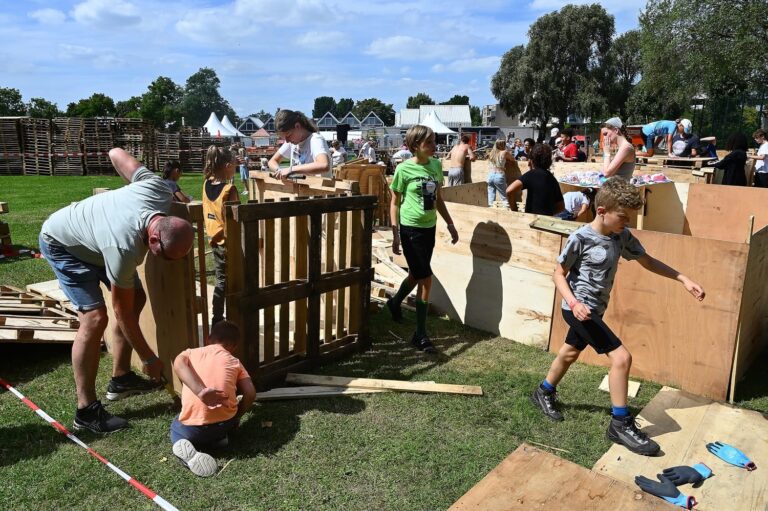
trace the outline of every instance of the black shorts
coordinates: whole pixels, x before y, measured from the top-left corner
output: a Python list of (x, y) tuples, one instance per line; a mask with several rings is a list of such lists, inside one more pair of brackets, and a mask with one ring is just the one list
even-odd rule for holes
[(406, 260), (408, 264), (409, 272), (417, 281), (431, 276), (432, 272), (430, 264), (435, 244), (436, 227), (426, 228), (413, 227), (400, 225), (400, 236), (402, 249)]
[(599, 354), (608, 354), (622, 345), (621, 340), (613, 333), (600, 316), (592, 314), (590, 319), (582, 322), (578, 320), (570, 310), (562, 309), (563, 318), (570, 327), (566, 336), (565, 343), (581, 351), (589, 344)]

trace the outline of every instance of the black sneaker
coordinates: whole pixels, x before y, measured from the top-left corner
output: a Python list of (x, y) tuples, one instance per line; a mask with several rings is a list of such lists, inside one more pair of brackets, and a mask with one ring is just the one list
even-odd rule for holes
[(141, 378), (132, 371), (129, 372), (119, 377), (113, 377), (108, 384), (106, 398), (111, 401), (115, 401), (123, 399), (130, 396), (147, 392), (157, 389), (161, 385), (151, 380)]
[(556, 400), (556, 391), (548, 392), (546, 391), (539, 386), (530, 397), (530, 399), (546, 416), (555, 421), (563, 421), (564, 419), (561, 413), (555, 408)]
[(606, 433), (607, 438), (613, 442), (624, 446), (635, 453), (647, 456), (654, 456), (658, 454), (660, 450), (660, 446), (639, 429), (638, 425), (633, 416), (630, 415), (622, 418), (612, 417)]
[(414, 334), (411, 341), (412, 345), (417, 349), (425, 353), (432, 354), (437, 354), (437, 349), (436, 349), (427, 335)]
[(73, 427), (75, 431), (88, 430), (95, 433), (108, 433), (121, 430), (128, 427), (128, 421), (119, 417), (114, 416), (107, 412), (100, 401), (96, 400), (85, 408), (76, 411)]
[(391, 315), (393, 320), (397, 323), (402, 323), (403, 321), (402, 310), (400, 305), (395, 303), (392, 298), (387, 300), (386, 305)]

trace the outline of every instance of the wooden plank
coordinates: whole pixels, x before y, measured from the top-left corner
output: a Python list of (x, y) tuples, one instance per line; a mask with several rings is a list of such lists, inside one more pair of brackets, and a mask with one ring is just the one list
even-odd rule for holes
[(485, 477), (449, 508), (449, 511), (505, 511), (538, 509), (608, 511), (655, 511), (679, 509), (669, 503), (639, 490), (633, 483), (629, 484), (614, 480), (534, 447), (523, 443)]
[[(348, 234), (349, 236), (348, 221), (349, 214), (345, 211), (337, 214), (339, 218), (338, 251), (337, 260), (339, 269), (347, 268)], [(336, 334), (338, 338), (348, 333), (346, 320), (347, 314), (347, 304), (349, 303), (346, 298), (349, 292), (348, 288), (337, 291), (336, 328)]]
[[(628, 385), (628, 397), (635, 398), (639, 391), (640, 383), (636, 381), (629, 380)], [(608, 375), (605, 375), (598, 388), (602, 391), (606, 392), (610, 392), (609, 385), (609, 380)]]
[(768, 503), (768, 478), (730, 465), (707, 452), (705, 444), (718, 440), (732, 445), (744, 451), (754, 460), (768, 460), (768, 431), (765, 427), (765, 419), (760, 413), (732, 407), (665, 386), (645, 407), (638, 415), (638, 420), (646, 432), (660, 444), (664, 456), (652, 457), (637, 455), (618, 445), (613, 445), (594, 465), (593, 470), (617, 480), (632, 483), (636, 475), (642, 474), (652, 478), (664, 468), (681, 465), (691, 465), (703, 462), (713, 470), (714, 476), (697, 489), (686, 486), (688, 495), (693, 494), (699, 502), (697, 509), (704, 511), (725, 510), (764, 511)]
[(361, 195), (345, 197), (321, 198), (305, 201), (280, 202), (272, 204), (246, 204), (239, 213), (241, 221), (246, 222), (271, 218), (281, 218), (287, 216), (296, 216), (316, 214), (323, 214), (335, 211), (347, 211), (365, 209), (375, 209), (377, 205), (377, 198), (369, 195)]
[[(243, 256), (243, 260), (248, 262), (244, 265), (243, 272), (244, 293), (257, 292), (260, 286), (260, 274), (261, 270), (260, 253), (259, 222), (254, 220), (249, 222), (241, 222), (241, 249)], [(260, 362), (260, 314), (248, 307), (245, 301), (245, 297), (240, 297), (240, 310), (244, 329), (245, 347), (243, 354), (245, 365), (251, 373), (256, 372)], [(250, 375), (255, 378), (258, 376)]]
[[(296, 229), (295, 240), (295, 278), (306, 280), (308, 275), (308, 245), (309, 241), (308, 220), (307, 216), (297, 216), (295, 222)], [(295, 302), (295, 306), (294, 319), (295, 323), (294, 336), (294, 353), (306, 353), (307, 347), (307, 300), (303, 299)]]
[(753, 187), (691, 184), (688, 192), (684, 233), (696, 237), (738, 242), (746, 242), (745, 232), (751, 215), (755, 217), (754, 228), (755, 233), (768, 225), (768, 208), (764, 205), (768, 204), (768, 189)]
[[(326, 239), (325, 248), (325, 272), (331, 272), (335, 270), (335, 261), (334, 257), (335, 249), (335, 239), (336, 213), (330, 213), (325, 216), (325, 235)], [(335, 321), (334, 312), (334, 298), (337, 292), (331, 292), (324, 295), (324, 317), (323, 322), (324, 332), (323, 339), (325, 343), (333, 341), (333, 329)]]
[(0, 214), (4, 214), (9, 212), (8, 202), (0, 202)]
[(26, 290), (29, 292), (36, 293), (61, 302), (69, 302), (69, 300), (60, 288), (57, 278), (52, 280), (26, 285)]
[(264, 392), (259, 392), (255, 400), (259, 401), (290, 400), (356, 395), (360, 394), (383, 393), (392, 392), (387, 389), (368, 389), (341, 387), (303, 386), (301, 387), (295, 387), (277, 388)]
[(358, 304), (360, 312), (358, 328), (357, 327), (358, 340), (363, 348), (369, 348), (371, 341), (369, 334), (369, 309), (371, 290), (371, 281), (373, 277), (373, 270), (371, 267), (371, 240), (373, 224), (373, 211), (369, 210), (364, 210), (360, 247), (360, 267), (362, 272), (370, 272), (370, 276), (364, 279), (360, 286), (359, 304)]
[(196, 231), (197, 245), (198, 253), (196, 259), (198, 273), (200, 294), (202, 306), (198, 312), (201, 316), (202, 332), (201, 344), (207, 344), (210, 331), (208, 304), (209, 302), (208, 293), (206, 259), (206, 251), (207, 245), (205, 239), (205, 232), (204, 225), (202, 221), (202, 205), (193, 207), (189, 205), (190, 217), (194, 217), (194, 224)]
[(245, 353), (247, 352), (243, 321), (244, 316), (241, 311), (240, 299), (244, 288), (243, 265), (244, 260), (241, 241), (241, 224), (237, 219), (237, 210), (240, 206), (233, 203), (225, 206), (225, 240), (227, 251), (226, 278), (227, 282), (226, 297), (226, 318), (238, 326), (240, 333), (240, 339), (237, 350), (242, 362), (246, 361)]
[(416, 382), (393, 380), (358, 378), (290, 373), (286, 376), (286, 382), (295, 384), (306, 385), (336, 386), (343, 387), (377, 389), (385, 389), (410, 392), (425, 393), (445, 393), (469, 395), (483, 395), (482, 387), (477, 386)]
[[(703, 302), (695, 301), (678, 282), (652, 274), (635, 262), (620, 260), (609, 304), (604, 319), (633, 355), (631, 374), (636, 377), (675, 386), (697, 394), (720, 400), (726, 399), (734, 353), (740, 306), (749, 245), (648, 231), (632, 231), (649, 253), (703, 285), (707, 295)], [(555, 354), (562, 345), (568, 328), (560, 312), (561, 297), (557, 294), (549, 350)], [(587, 348), (578, 359), (584, 363), (608, 366), (608, 359)]]
[[(275, 219), (268, 219), (264, 221), (263, 246), (264, 286), (272, 285), (275, 281)], [(275, 307), (269, 307), (264, 310), (264, 320), (263, 337), (264, 341), (263, 361), (268, 362), (273, 360), (275, 355)]]
[[(359, 209), (351, 213), (351, 217), (349, 229), (350, 233), (350, 248), (351, 252), (350, 259), (350, 265), (359, 267), (362, 263), (361, 257), (362, 253), (363, 232), (362, 213)], [(357, 333), (360, 325), (360, 316), (361, 312), (360, 308), (361, 286), (358, 284), (350, 286), (349, 305), (349, 321), (348, 323), (349, 333)]]
[(550, 217), (540, 216), (530, 223), (531, 228), (564, 236), (568, 236), (585, 224), (574, 221), (568, 221)]
[[(282, 218), (280, 221), (280, 260), (279, 269), (281, 282), (285, 282), (289, 280), (290, 276), (290, 230), (291, 218)], [(290, 347), (289, 343), (290, 325), (290, 303), (284, 303), (280, 305), (279, 320), (279, 356), (283, 357), (289, 354)]]
[[(321, 273), (322, 245), (322, 214), (313, 214), (310, 218), (310, 229), (308, 263), (308, 279), (310, 283), (314, 283), (319, 280)], [(320, 318), (321, 312), (320, 295), (316, 290), (308, 297), (307, 318), (307, 357), (311, 360), (319, 358), (320, 340)]]

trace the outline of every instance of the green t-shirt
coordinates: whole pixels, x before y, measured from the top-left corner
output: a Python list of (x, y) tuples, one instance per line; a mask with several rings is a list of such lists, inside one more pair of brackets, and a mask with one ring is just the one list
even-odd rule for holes
[(423, 228), (430, 228), (436, 226), (436, 207), (438, 186), (442, 186), (444, 180), (441, 161), (431, 157), (429, 162), (423, 165), (418, 163), (413, 159), (408, 159), (397, 166), (391, 186), (392, 190), (402, 194), (400, 209), (400, 225)]

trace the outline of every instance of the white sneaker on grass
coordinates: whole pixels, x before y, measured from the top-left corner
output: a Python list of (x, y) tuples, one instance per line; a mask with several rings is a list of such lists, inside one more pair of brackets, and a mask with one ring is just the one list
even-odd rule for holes
[(172, 448), (174, 455), (178, 457), (190, 470), (194, 474), (201, 477), (209, 477), (215, 475), (218, 468), (216, 460), (208, 454), (196, 451), (193, 445), (189, 440), (181, 439), (174, 443)]

